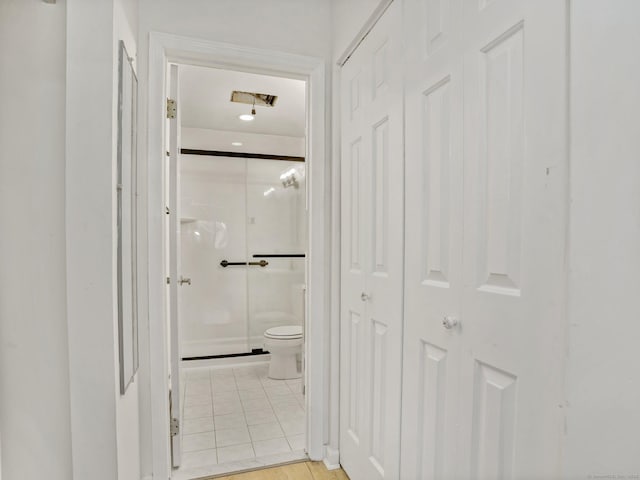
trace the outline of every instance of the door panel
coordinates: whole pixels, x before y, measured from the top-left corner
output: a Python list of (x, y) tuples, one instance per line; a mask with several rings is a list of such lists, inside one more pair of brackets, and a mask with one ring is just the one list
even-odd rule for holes
[(566, 14), (564, 2), (487, 0), (405, 0), (406, 86), (405, 110), (406, 192), (405, 322), (403, 376), (403, 445), (401, 478), (409, 479), (485, 478), (557, 478), (561, 431), (561, 385), (563, 328), (562, 313), (564, 234), (565, 176), (566, 142)]
[(401, 58), (397, 36), (401, 12), (397, 1), (388, 10), (342, 69), (342, 91), (344, 95), (342, 118), (342, 251), (341, 364), (341, 462), (352, 479), (367, 479), (398, 478), (399, 454), (402, 325), (403, 180)]
[(404, 371), (403, 390), (403, 444), (401, 476), (406, 479), (432, 479), (455, 478), (458, 459), (459, 359), (459, 328), (443, 329), (444, 317), (459, 318), (462, 290), (463, 163), (462, 152), (463, 90), (461, 37), (462, 33), (461, 1), (409, 0), (405, 2), (406, 59), (405, 136), (406, 167), (405, 184), (406, 221)]
[(465, 144), (464, 289), (462, 301), (461, 370), (461, 449), (468, 461), (462, 474), (471, 478), (557, 478), (561, 435), (563, 343), (563, 295), (565, 228), (567, 97), (566, 2), (495, 0), (491, 2), (465, 4), (464, 113)]

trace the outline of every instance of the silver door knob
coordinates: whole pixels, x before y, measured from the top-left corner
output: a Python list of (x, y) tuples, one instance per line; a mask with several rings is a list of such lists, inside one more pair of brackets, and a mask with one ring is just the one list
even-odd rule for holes
[(445, 329), (451, 329), (459, 325), (459, 321), (458, 318), (451, 316), (445, 316), (443, 319), (442, 324)]
[(370, 295), (367, 294), (363, 292), (362, 294), (361, 292), (361, 301), (365, 302), (371, 299)]
[(186, 283), (186, 284), (191, 285), (191, 279), (189, 278), (185, 278), (181, 276), (179, 282), (179, 283), (181, 286)]

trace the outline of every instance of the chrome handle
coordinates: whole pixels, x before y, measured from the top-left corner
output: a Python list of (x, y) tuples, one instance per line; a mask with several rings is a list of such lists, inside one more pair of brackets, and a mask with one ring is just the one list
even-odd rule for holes
[(366, 294), (367, 293), (362, 292), (360, 297), (362, 302), (365, 302), (371, 299), (370, 295)]
[(185, 278), (181, 276), (179, 282), (179, 283), (181, 286), (186, 283), (186, 284), (191, 285), (191, 279), (189, 278)]
[(459, 321), (458, 318), (451, 316), (445, 316), (443, 319), (442, 324), (444, 328), (449, 330), (459, 325)]

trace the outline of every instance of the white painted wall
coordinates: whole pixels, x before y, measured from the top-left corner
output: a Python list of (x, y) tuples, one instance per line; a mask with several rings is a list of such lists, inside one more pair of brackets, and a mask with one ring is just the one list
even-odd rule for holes
[(73, 463), (73, 478), (115, 479), (140, 479), (138, 420), (139, 416), (138, 387), (135, 382), (123, 397), (119, 395), (119, 376), (116, 279), (116, 209), (117, 203), (116, 186), (119, 41), (124, 40), (130, 55), (136, 56), (137, 0), (112, 0), (98, 3), (70, 0), (67, 5), (66, 183), (67, 285)]
[(6, 480), (34, 480), (46, 477), (52, 480), (69, 480), (71, 476), (71, 447), (66, 309), (64, 205), (65, 199), (65, 55), (66, 3), (62, 0), (53, 6), (39, 1), (3, 0), (0, 4), (0, 94), (3, 106), (0, 110), (0, 206), (0, 310), (0, 421), (2, 456), (0, 476)]
[(640, 429), (640, 363), (638, 359), (640, 332), (640, 190), (640, 59), (637, 48), (640, 43), (640, 3), (634, 0), (617, 0), (610, 5), (597, 0), (571, 1), (571, 114), (570, 221), (569, 330), (564, 478), (585, 478), (589, 475), (604, 474), (626, 476), (640, 473), (640, 458), (638, 454), (638, 433)]
[(331, 0), (332, 10), (331, 16), (332, 38), (332, 58), (335, 60), (340, 57), (369, 18), (383, 0)]

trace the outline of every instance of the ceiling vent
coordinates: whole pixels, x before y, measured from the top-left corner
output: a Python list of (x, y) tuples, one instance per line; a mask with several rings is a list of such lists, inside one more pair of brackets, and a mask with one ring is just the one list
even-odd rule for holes
[(272, 95), (260, 93), (247, 92), (239, 91), (232, 91), (230, 101), (233, 102), (259, 106), (272, 107), (274, 106), (278, 98), (276, 95)]

